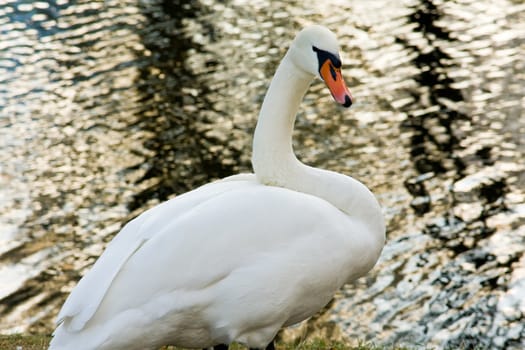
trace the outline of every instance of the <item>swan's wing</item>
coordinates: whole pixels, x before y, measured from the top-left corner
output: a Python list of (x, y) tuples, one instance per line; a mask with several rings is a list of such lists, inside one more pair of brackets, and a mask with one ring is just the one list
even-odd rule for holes
[[(132, 222), (117, 236), (91, 270), (73, 291), (60, 314), (64, 329), (71, 331), (82, 330), (88, 321), (95, 318), (98, 325), (122, 332), (130, 325), (140, 328), (168, 313), (191, 312), (206, 312), (193, 320), (212, 319), (215, 325), (227, 324), (228, 318), (221, 322), (221, 315), (235, 309), (235, 305), (244, 300), (246, 307), (277, 297), (288, 301), (271, 305), (288, 305), (274, 310), (269, 307), (258, 308), (262, 315), (251, 315), (256, 319), (265, 319), (267, 310), (272, 310), (281, 317), (280, 322), (300, 320), (318, 309), (350, 275), (360, 275), (372, 267), (363, 253), (368, 254), (369, 246), (361, 237), (362, 227), (329, 203), (317, 197), (280, 188), (260, 185), (253, 181), (238, 180), (210, 184), (153, 208)], [(305, 298), (297, 297), (304, 290), (313, 290), (308, 283), (313, 278), (317, 289), (307, 307), (303, 306)], [(280, 290), (277, 294), (272, 287), (277, 279)], [(244, 324), (244, 318), (238, 317), (239, 324)], [(138, 316), (134, 318), (129, 314), (136, 311)], [(216, 289), (227, 288), (224, 293)], [(318, 299), (317, 294), (326, 296)]]
[(308, 317), (324, 305), (350, 276), (357, 277), (371, 268), (369, 255), (373, 253), (375, 262), (377, 253), (370, 250), (370, 245), (363, 237), (363, 226), (321, 198), (281, 188), (260, 185), (241, 188), (220, 194), (201, 203), (174, 220), (166, 221), (161, 231), (145, 243), (126, 263), (113, 281), (94, 318), (95, 323), (119, 333), (129, 328), (142, 328), (163, 318), (189, 316), (182, 324), (207, 329), (212, 326), (219, 333), (244, 329), (247, 325), (265, 320), (278, 327), (284, 322), (293, 323)]
[(82, 329), (95, 313), (114, 279), (125, 264), (145, 243), (162, 230), (162, 226), (166, 224), (166, 220), (158, 220), (162, 218), (173, 220), (195, 206), (221, 193), (244, 186), (250, 186), (254, 184), (254, 175), (244, 174), (237, 179), (231, 176), (227, 181), (220, 181), (206, 185), (161, 204), (145, 212), (128, 223), (108, 245), (105, 251), (96, 262), (91, 269), (79, 282), (65, 302), (57, 318), (57, 324), (64, 323), (68, 330), (75, 331)]
[(65, 322), (69, 330), (74, 331), (80, 330), (95, 312), (109, 285), (126, 261), (149, 237), (141, 235), (140, 229), (144, 220), (138, 217), (127, 224), (115, 238), (107, 247), (105, 252), (96, 262), (92, 268), (79, 282), (67, 299), (57, 317), (57, 324)]

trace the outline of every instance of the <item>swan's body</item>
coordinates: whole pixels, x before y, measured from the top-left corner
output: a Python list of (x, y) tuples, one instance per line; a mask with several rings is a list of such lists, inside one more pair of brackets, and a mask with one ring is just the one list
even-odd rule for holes
[[(334, 75), (334, 68), (321, 68), (320, 54), (306, 57), (313, 46), (319, 51), (337, 56), (337, 43), (332, 33), (318, 25), (304, 30), (297, 36), (275, 75), (263, 104), (254, 139), (253, 163), (255, 174), (236, 175), (201, 187), (150, 209), (126, 225), (69, 296), (58, 317), (59, 321), (50, 349), (127, 349), (155, 349), (166, 344), (190, 348), (202, 348), (237, 341), (254, 348), (263, 348), (271, 342), (280, 328), (307, 319), (328, 303), (337, 289), (364, 274), (374, 266), (384, 245), (384, 224), (379, 205), (370, 191), (358, 181), (345, 175), (306, 166), (295, 158), (291, 144), (291, 135), (297, 109), (318, 68)], [(349, 95), (331, 88), (336, 101), (350, 105)]]

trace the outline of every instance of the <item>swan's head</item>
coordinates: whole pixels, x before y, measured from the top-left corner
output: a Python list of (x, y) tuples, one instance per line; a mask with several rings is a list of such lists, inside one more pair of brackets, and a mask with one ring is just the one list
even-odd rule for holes
[(310, 74), (318, 77), (324, 81), (329, 89), (333, 97), (337, 102), (346, 107), (350, 107), (353, 101), (352, 96), (346, 85), (341, 73), (341, 60), (339, 56), (339, 46), (335, 34), (325, 27), (317, 25), (311, 25), (299, 32), (293, 42), (290, 51), (291, 57), (296, 66)]

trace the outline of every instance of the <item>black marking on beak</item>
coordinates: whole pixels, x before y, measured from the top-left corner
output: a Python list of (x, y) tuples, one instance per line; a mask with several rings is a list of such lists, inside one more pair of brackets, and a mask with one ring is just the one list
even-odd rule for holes
[(333, 66), (334, 65), (330, 65), (330, 72), (333, 80), (336, 81), (337, 79), (337, 75), (335, 70)]
[(345, 103), (342, 105), (347, 108), (351, 106), (352, 105), (352, 101), (350, 97), (347, 94), (345, 97)]
[[(330, 60), (334, 68), (341, 68), (342, 64), (342, 63), (339, 57), (327, 51), (323, 50), (320, 49), (314, 46), (312, 46), (313, 51), (317, 53), (318, 62), (319, 70), (320, 70), (322, 66), (328, 58)], [(332, 72), (332, 76), (334, 75)]]

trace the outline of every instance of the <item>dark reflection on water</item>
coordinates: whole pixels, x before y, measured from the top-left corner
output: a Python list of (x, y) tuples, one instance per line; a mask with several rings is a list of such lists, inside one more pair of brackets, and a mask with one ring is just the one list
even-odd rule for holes
[[(145, 147), (153, 152), (145, 161), (136, 166), (147, 169), (138, 182), (157, 179), (152, 185), (134, 196), (134, 200), (129, 205), (131, 209), (141, 208), (146, 201), (154, 198), (162, 202), (174, 194), (185, 192), (212, 180), (230, 175), (240, 170), (237, 162), (243, 149), (228, 148), (229, 153), (224, 151), (228, 146), (226, 133), (215, 135), (209, 132), (214, 128), (216, 122), (205, 115), (204, 110), (213, 108), (213, 97), (208, 97), (210, 90), (200, 76), (191, 71), (186, 62), (192, 59), (189, 49), (200, 52), (206, 51), (203, 45), (195, 42), (189, 34), (182, 31), (181, 21), (191, 19), (198, 22), (203, 30), (201, 34), (208, 37), (211, 42), (216, 41), (214, 28), (207, 17), (213, 13), (197, 2), (180, 2), (164, 1), (160, 4), (144, 6), (143, 11), (148, 21), (148, 28), (156, 28), (142, 33), (142, 41), (151, 54), (148, 65), (141, 69), (138, 83), (144, 104), (140, 111), (140, 128), (152, 133), (153, 137), (145, 141)], [(209, 58), (204, 63), (206, 70), (204, 74), (210, 74), (214, 72), (219, 63), (216, 58)], [(244, 168), (248, 169), (248, 165), (244, 163)]]
[(408, 21), (416, 25), (416, 30), (422, 34), (428, 41), (429, 46), (422, 48), (412, 44), (402, 37), (396, 37), (396, 41), (406, 48), (405, 51), (415, 54), (412, 63), (421, 73), (413, 78), (421, 88), (413, 93), (414, 102), (402, 108), (407, 114), (407, 118), (401, 126), (411, 131), (411, 149), (410, 154), (415, 167), (421, 175), (409, 179), (404, 183), (407, 189), (414, 198), (411, 205), (417, 213), (421, 215), (431, 210), (431, 201), (428, 192), (425, 187), (425, 181), (430, 179), (437, 175), (452, 171), (456, 173), (455, 178), (461, 177), (466, 165), (453, 151), (459, 147), (459, 140), (454, 131), (456, 122), (460, 120), (469, 120), (468, 116), (457, 109), (453, 104), (464, 100), (461, 91), (453, 86), (454, 80), (448, 76), (447, 72), (454, 64), (450, 56), (441, 50), (439, 46), (433, 44), (434, 38), (453, 42), (447, 30), (436, 25), (443, 15), (438, 7), (431, 1), (423, 1), (413, 7), (413, 12), (408, 17)]
[[(416, 73), (405, 78), (413, 81), (408, 88), (397, 89), (398, 97), (391, 105), (406, 116), (400, 126), (408, 138), (409, 152), (415, 173), (405, 179), (404, 186), (412, 197), (410, 205), (420, 219), (409, 219), (401, 231), (391, 224), (391, 241), (387, 249), (378, 279), (371, 278), (371, 290), (379, 294), (373, 299), (350, 290), (346, 296), (358, 300), (341, 309), (351, 312), (362, 309), (364, 303), (376, 303), (377, 309), (366, 308), (369, 312), (362, 322), (372, 319), (383, 324), (381, 334), (392, 341), (426, 344), (429, 340), (446, 348), (522, 348), (525, 344), (523, 293), (523, 217), (523, 179), (518, 176), (524, 166), (518, 155), (523, 154), (523, 140), (498, 124), (517, 125), (522, 131), (523, 98), (517, 90), (509, 89), (509, 95), (494, 95), (491, 101), (475, 98), (481, 89), (505, 89), (505, 79), (516, 79), (520, 64), (513, 60), (507, 65), (484, 62), (486, 55), (477, 52), (493, 45), (504, 45), (500, 42), (491, 43), (489, 33), (499, 35), (497, 28), (476, 28), (474, 15), (471, 24), (462, 23), (474, 36), (465, 41), (454, 16), (465, 16), (461, 4), (422, 0), (412, 3), (403, 21), (416, 31), (408, 33), (400, 27), (394, 32), (396, 45), (401, 45)], [(487, 74), (504, 79), (495, 83), (483, 80), (471, 81), (476, 67), (482, 67)], [(360, 334), (362, 328), (352, 329), (355, 323), (349, 322), (347, 330), (354, 336)], [(506, 99), (512, 107), (501, 111), (499, 105)], [(510, 147), (510, 153), (502, 150), (516, 141), (520, 148)], [(411, 224), (421, 228), (421, 234), (411, 232)], [(523, 45), (522, 40), (509, 42), (510, 46)], [(514, 39), (516, 33), (505, 33)], [(518, 85), (523, 86), (523, 79), (519, 78)]]
[(325, 311), (305, 326), (306, 331), (334, 336), (337, 328), (349, 339), (371, 339), (384, 343), (432, 344), (441, 348), (484, 346), (491, 349), (521, 349), (525, 344), (524, 184), (524, 72), (525, 5), (515, 2), (413, 0), (405, 2), (281, 2), (225, 3), (218, 1), (63, 1), (48, 2), (8, 1), (0, 6), (0, 107), (0, 316), (1, 332), (51, 330), (52, 318), (72, 287), (124, 223), (147, 208), (208, 181), (249, 169), (250, 145), (257, 112), (271, 75), (297, 29), (309, 22), (324, 23), (336, 31), (341, 40), (345, 74), (358, 102), (349, 112), (337, 108), (320, 82), (314, 83), (298, 116), (294, 145), (300, 158), (310, 164), (354, 175), (376, 193), (386, 212), (389, 239), (381, 261), (372, 273), (343, 291)]

